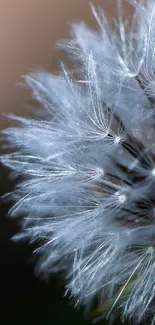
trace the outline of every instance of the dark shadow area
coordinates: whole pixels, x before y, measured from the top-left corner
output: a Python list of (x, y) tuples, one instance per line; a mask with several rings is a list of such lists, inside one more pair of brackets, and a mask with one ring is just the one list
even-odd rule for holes
[[(53, 324), (57, 325), (70, 324), (79, 325), (86, 324), (90, 324), (86, 318), (83, 311), (77, 311), (74, 307), (72, 302), (66, 297), (64, 297), (64, 289), (62, 281), (58, 278), (51, 278), (48, 282), (36, 276), (34, 269), (35, 269), (35, 262), (33, 258), (32, 248), (26, 243), (21, 242), (15, 243), (10, 239), (19, 229), (17, 222), (6, 215), (12, 203), (8, 203), (1, 200), (0, 210), (1, 214), (0, 223), (0, 324), (6, 325), (13, 324)], [(0, 179), (1, 195), (10, 192), (13, 188), (14, 184), (9, 179), (9, 171), (1, 166), (0, 173)]]

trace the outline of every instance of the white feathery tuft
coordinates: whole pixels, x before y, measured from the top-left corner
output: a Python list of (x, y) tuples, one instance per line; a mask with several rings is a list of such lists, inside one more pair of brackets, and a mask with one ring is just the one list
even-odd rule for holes
[(39, 269), (46, 274), (63, 269), (66, 275), (66, 290), (76, 299), (76, 303), (90, 306), (98, 296), (100, 304), (108, 304), (107, 317), (115, 316), (116, 310), (122, 310), (122, 319), (128, 318), (138, 324), (152, 314), (152, 324), (155, 323), (154, 311), (155, 291), (155, 176), (155, 17), (155, 0), (138, 1), (132, 0), (130, 2), (134, 7), (133, 21), (128, 24), (123, 19), (121, 4), (118, 0), (119, 17), (117, 23), (110, 24), (102, 8), (95, 9), (91, 4), (92, 11), (100, 29), (96, 31), (92, 30), (83, 23), (72, 25), (72, 40), (62, 42), (61, 46), (66, 50), (73, 64), (72, 72), (62, 63), (60, 76), (54, 76), (47, 72), (36, 71), (24, 77), (26, 83), (32, 90), (33, 98), (39, 102), (44, 109), (44, 119), (29, 119), (10, 116), (18, 124), (3, 131), (9, 148), (13, 148), (14, 152), (2, 156), (1, 161), (12, 170), (13, 175), (24, 176), (12, 194), (15, 203), (9, 214), (13, 216), (24, 215), (22, 231), (16, 238), (28, 237), (30, 241), (38, 243), (36, 252), (41, 254)]

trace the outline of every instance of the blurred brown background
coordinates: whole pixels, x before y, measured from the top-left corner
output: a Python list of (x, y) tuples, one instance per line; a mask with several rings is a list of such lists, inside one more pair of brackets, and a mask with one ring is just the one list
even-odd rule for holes
[[(16, 85), (20, 80), (20, 75), (27, 73), (33, 68), (43, 67), (47, 69), (49, 67), (55, 71), (58, 67), (58, 62), (59, 52), (54, 51), (57, 40), (69, 37), (69, 24), (76, 21), (85, 20), (87, 23), (95, 25), (89, 5), (90, 0), (4, 0), (0, 0), (0, 112), (17, 112), (22, 115), (24, 111), (24, 102), (27, 98), (26, 92), (22, 89), (17, 87)], [(93, 5), (102, 5), (106, 11), (113, 15), (116, 13), (116, 0), (92, 0)], [(131, 9), (128, 5), (125, 0), (121, 0), (125, 9), (131, 12)], [(0, 128), (4, 127), (6, 124), (6, 120), (1, 117), (0, 120)]]

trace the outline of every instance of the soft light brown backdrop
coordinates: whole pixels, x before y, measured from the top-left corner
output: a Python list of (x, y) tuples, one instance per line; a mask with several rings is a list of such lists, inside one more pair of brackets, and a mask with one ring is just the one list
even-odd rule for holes
[[(0, 113), (5, 112), (17, 112), (20, 114), (24, 114), (24, 104), (27, 95), (24, 90), (16, 87), (16, 83), (20, 81), (20, 76), (28, 72), (33, 68), (42, 67), (48, 68), (49, 67), (54, 70), (58, 68), (58, 62), (55, 58), (60, 55), (54, 49), (57, 40), (68, 37), (69, 27), (70, 22), (84, 20), (90, 24), (92, 24), (93, 20), (89, 4), (89, 0), (0, 0)], [(116, 9), (116, 0), (94, 0), (91, 2), (95, 5), (102, 5), (106, 10), (112, 14), (114, 14)], [(4, 127), (6, 123), (5, 119), (1, 116), (0, 121), (0, 127)], [(124, 0), (122, 0), (125, 9), (131, 11), (131, 10)]]

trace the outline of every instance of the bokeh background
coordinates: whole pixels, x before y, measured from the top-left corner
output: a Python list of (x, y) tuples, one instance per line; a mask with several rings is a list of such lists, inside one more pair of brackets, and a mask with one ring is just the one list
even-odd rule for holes
[[(63, 53), (56, 51), (56, 42), (60, 39), (69, 38), (70, 23), (84, 20), (91, 26), (96, 27), (96, 23), (92, 16), (88, 0), (0, 0), (0, 129), (7, 127), (8, 123), (7, 119), (2, 116), (2, 113), (12, 112), (21, 115), (28, 115), (27, 105), (31, 95), (25, 90), (16, 86), (21, 80), (21, 75), (28, 73), (31, 69), (44, 68), (56, 72), (59, 70), (59, 58), (63, 59)], [(8, 210), (11, 206), (11, 203), (7, 203), (1, 200), (0, 207), (0, 324), (45, 324), (64, 325), (65, 323), (74, 325), (91, 324), (88, 318), (82, 310), (77, 311), (68, 297), (63, 297), (64, 293), (63, 280), (58, 276), (45, 281), (37, 277), (34, 270), (35, 261), (32, 254), (32, 248), (26, 243), (21, 243), (15, 244), (10, 239), (12, 235), (18, 231), (19, 227), (14, 220), (10, 220), (7, 215)], [(0, 181), (1, 195), (7, 193), (12, 190), (15, 184), (10, 178), (8, 170), (1, 166), (0, 171)], [(116, 15), (116, 0), (92, 0), (93, 5), (100, 5), (111, 15)], [(132, 11), (126, 1), (122, 0), (126, 15), (131, 15)]]

